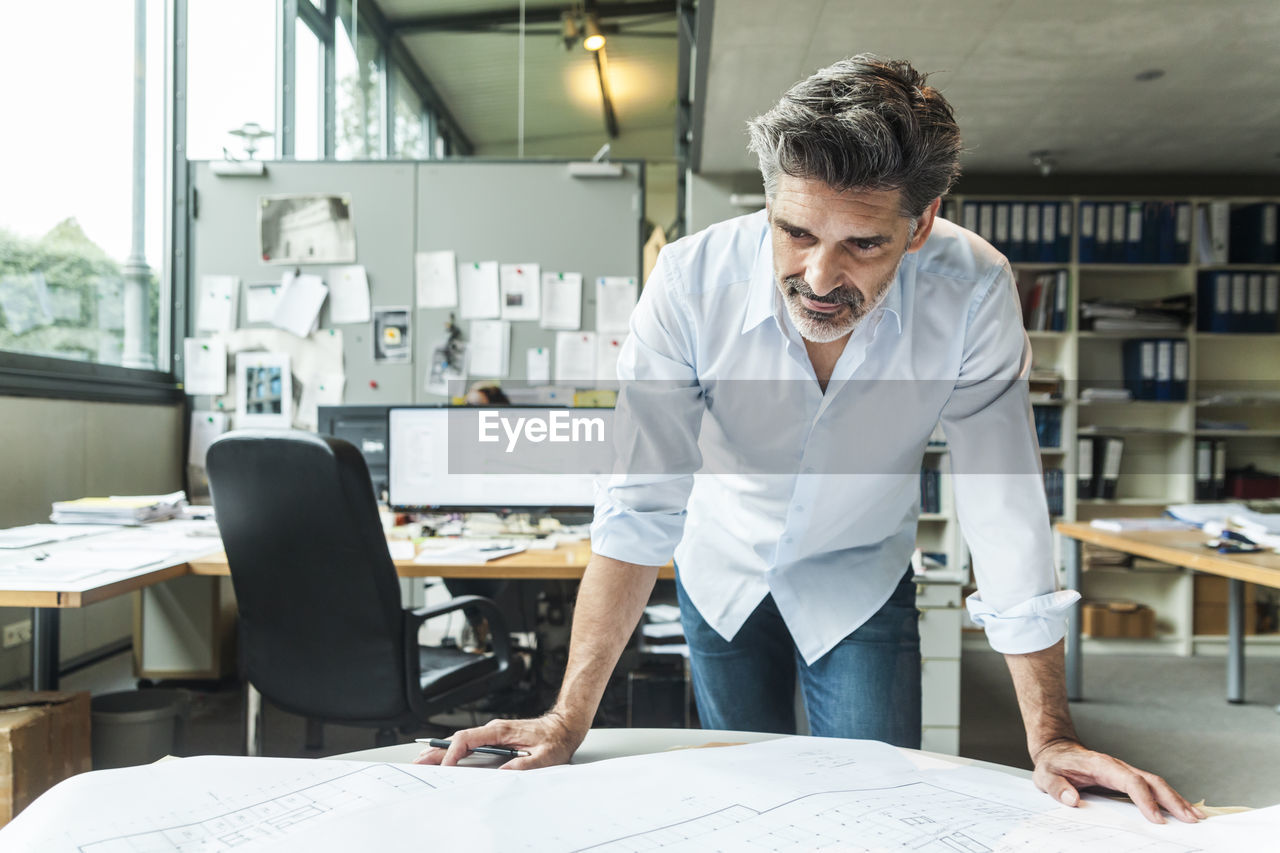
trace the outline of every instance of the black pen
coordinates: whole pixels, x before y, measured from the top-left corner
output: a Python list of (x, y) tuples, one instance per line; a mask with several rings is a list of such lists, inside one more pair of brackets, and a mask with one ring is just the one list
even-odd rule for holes
[[(513, 749), (491, 746), (480, 746), (469, 749), (471, 753), (483, 754), (511, 758), (529, 756), (530, 752)], [(425, 743), (434, 748), (447, 749), (452, 745), (450, 740), (418, 738), (414, 742)]]

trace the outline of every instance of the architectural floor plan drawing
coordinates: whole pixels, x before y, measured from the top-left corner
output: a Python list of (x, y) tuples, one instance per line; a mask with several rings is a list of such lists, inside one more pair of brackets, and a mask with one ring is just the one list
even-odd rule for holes
[[(349, 816), (370, 807), (420, 795), (466, 781), (469, 774), (442, 773), (436, 768), (356, 762), (295, 759), (252, 759), (218, 756), (207, 756), (75, 777), (66, 783), (73, 810), (60, 810), (57, 820), (40, 820), (44, 799), (36, 802), (0, 838), (0, 849), (73, 850), (82, 853), (181, 853), (194, 850), (202, 853), (271, 847), (286, 839), (290, 834)], [(109, 786), (74, 784), (79, 780), (91, 781), (110, 778)]]
[(1200, 848), (1177, 842), (1163, 841), (1066, 817), (1051, 816), (943, 788), (928, 782), (912, 782), (888, 787), (809, 794), (761, 812), (737, 805), (700, 817), (586, 848), (597, 853), (638, 853), (642, 851), (690, 851), (714, 848), (750, 851), (801, 851), (831, 849), (900, 850), (922, 853), (993, 853), (998, 850), (1032, 853), (1115, 850), (1136, 853), (1189, 853)]
[(1087, 795), (1080, 809), (1065, 808), (1037, 790), (1026, 776), (969, 766), (875, 742), (796, 737), (732, 747), (668, 752), (524, 772), (341, 761), (203, 757), (83, 774), (58, 785), (0, 831), (0, 849), (61, 853), (186, 853), (190, 851), (326, 851), (426, 849), (536, 853), (543, 851), (598, 851), (602, 853), (688, 853), (692, 851), (915, 851), (919, 853), (1060, 853), (1068, 851), (1151, 853), (1273, 849), (1280, 832), (1280, 806), (1213, 818), (1198, 824), (1149, 824), (1133, 805)]

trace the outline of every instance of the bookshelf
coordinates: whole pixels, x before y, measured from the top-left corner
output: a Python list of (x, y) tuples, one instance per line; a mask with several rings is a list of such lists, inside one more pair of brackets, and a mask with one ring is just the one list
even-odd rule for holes
[[(1277, 330), (1276, 290), (1280, 285), (1280, 254), (1274, 262), (1233, 262), (1232, 241), (1247, 254), (1275, 251), (1232, 226), (1232, 218), (1262, 220), (1266, 205), (1280, 205), (1280, 197), (1227, 197), (972, 196), (949, 197), (943, 215), (982, 234), (1009, 257), (1024, 303), (1024, 318), (1033, 353), (1032, 398), (1036, 410), (1055, 406), (1060, 413), (1060, 442), (1040, 450), (1045, 468), (1063, 470), (1061, 511), (1053, 520), (1086, 521), (1099, 517), (1159, 515), (1167, 504), (1196, 500), (1197, 447), (1206, 442), (1221, 442), (1220, 467), (1280, 472), (1280, 334)], [(1085, 572), (1082, 593), (1086, 599), (1128, 598), (1151, 606), (1157, 614), (1157, 636), (1150, 640), (1085, 640), (1087, 652), (1213, 653), (1217, 639), (1193, 632), (1194, 573), (1112, 569)], [(1188, 322), (1176, 328), (1094, 328), (1081, 309), (1103, 300), (1158, 300), (1190, 306)], [(1186, 395), (1172, 399), (1107, 399), (1126, 386), (1126, 365), (1141, 365), (1143, 340), (1165, 341), (1166, 379), (1181, 380)], [(1079, 474), (1081, 437), (1103, 448), (1110, 437), (1124, 442), (1113, 496), (1085, 496)], [(999, 230), (998, 206), (1033, 205), (1043, 212), (1053, 205), (1058, 232), (1050, 249), (1042, 216), (1040, 241), (1031, 241), (1025, 230), (1019, 247), (1012, 213), (1005, 217), (1006, 230)], [(1231, 308), (1253, 318), (1238, 321), (1239, 331), (1214, 330), (1199, 314), (1217, 291), (1205, 289), (1221, 275)], [(1058, 323), (1051, 310), (1034, 311), (1034, 288), (1052, 276), (1067, 289), (1062, 296), (1047, 288), (1039, 296), (1062, 301)], [(1104, 223), (1110, 235), (1123, 234), (1123, 251), (1104, 248), (1098, 238)], [(1251, 644), (1280, 654), (1279, 638), (1262, 634), (1248, 639)], [(1093, 215), (1094, 242), (1082, 236), (1084, 218)], [(1145, 238), (1131, 241), (1129, 228), (1136, 217)], [(1036, 391), (1057, 382), (1058, 395)], [(1069, 234), (1060, 233), (1063, 219), (1070, 223)], [(1123, 213), (1123, 227), (1115, 226), (1115, 215)], [(1184, 359), (1178, 377), (1175, 355)], [(1273, 227), (1274, 212), (1261, 231)]]

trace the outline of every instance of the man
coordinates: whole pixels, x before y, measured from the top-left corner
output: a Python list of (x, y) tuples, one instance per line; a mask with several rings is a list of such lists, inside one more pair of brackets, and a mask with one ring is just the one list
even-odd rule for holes
[(979, 590), (966, 604), (995, 649), (1006, 654), (1022, 713), (1037, 786), (1069, 806), (1079, 802), (1077, 786), (1099, 785), (1128, 793), (1150, 821), (1162, 823), (1161, 809), (1188, 823), (1202, 817), (1162, 779), (1079, 744), (1065, 698), (1062, 645), (1067, 610), (1079, 595), (1056, 590), (1049, 524), (1025, 379), (1031, 356), (1008, 263), (979, 237), (935, 216), (957, 173), (961, 141), (949, 104), (910, 65), (862, 54), (816, 73), (749, 126), (765, 184), (767, 211), (714, 226), (665, 248), (640, 300), (618, 368), (622, 386), (618, 417), (633, 422), (618, 441), (629, 470), (612, 478), (597, 500), (592, 557), (579, 592), (567, 672), (556, 707), (538, 720), (494, 722), (455, 734), (451, 749), (424, 751), (421, 762), (453, 764), (475, 745), (506, 744), (532, 753), (505, 766), (520, 769), (566, 762), (584, 737), (616, 660), (640, 616), (660, 566), (673, 556), (700, 717), (704, 727), (794, 732), (792, 688), (798, 675), (812, 732), (818, 735), (871, 738), (916, 748), (920, 739), (919, 641), (908, 561), (914, 542), (920, 461), (930, 433), (940, 419), (948, 437), (960, 523), (971, 549)]

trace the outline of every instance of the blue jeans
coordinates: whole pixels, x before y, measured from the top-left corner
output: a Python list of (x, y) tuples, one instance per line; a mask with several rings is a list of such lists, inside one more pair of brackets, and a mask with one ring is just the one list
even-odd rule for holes
[(690, 648), (693, 683), (699, 718), (704, 728), (795, 734), (794, 689), (798, 674), (810, 730), (814, 736), (872, 739), (919, 749), (921, 736), (921, 670), (915, 588), (910, 568), (882, 609), (812, 665), (804, 663), (771, 596), (765, 598), (731, 641), (725, 641), (703, 618), (686, 595), (677, 568), (677, 590), (684, 632)]

